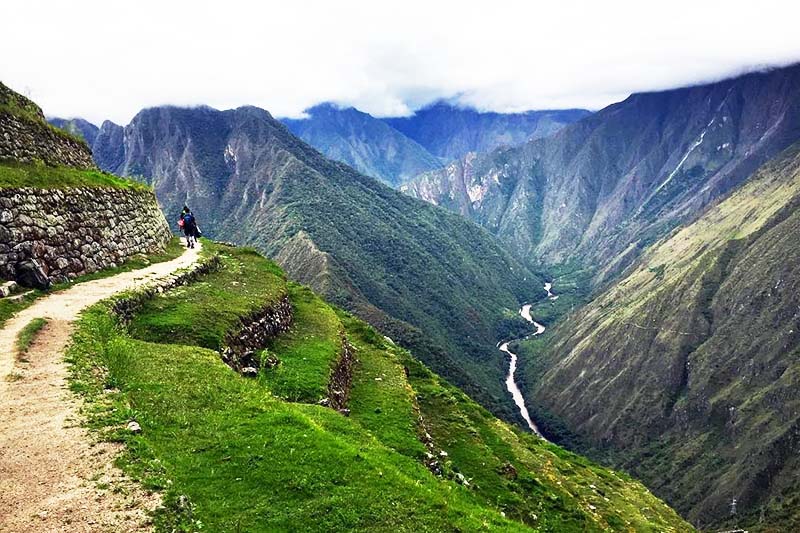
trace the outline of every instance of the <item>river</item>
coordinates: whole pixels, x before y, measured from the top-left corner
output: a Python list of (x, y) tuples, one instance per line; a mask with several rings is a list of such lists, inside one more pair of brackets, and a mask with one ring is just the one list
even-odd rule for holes
[[(531, 418), (525, 403), (524, 397), (515, 380), (518, 359), (517, 355), (508, 349), (510, 341), (500, 343), (498, 349), (507, 354), (510, 358), (509, 370), (506, 380), (506, 386), (519, 410), (522, 417), (525, 421), (531, 431), (543, 438), (538, 428)], [(541, 334), (546, 330), (545, 326), (535, 321), (531, 314), (531, 304), (526, 304), (519, 310), (519, 314), (536, 328), (535, 332), (523, 338), (533, 337)], [(552, 284), (548, 282), (544, 287), (549, 299), (554, 300), (559, 297), (551, 292)]]

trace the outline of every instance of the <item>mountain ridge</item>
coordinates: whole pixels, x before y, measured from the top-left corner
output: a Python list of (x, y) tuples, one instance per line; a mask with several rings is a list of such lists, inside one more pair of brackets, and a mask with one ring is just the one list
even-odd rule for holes
[(604, 273), (599, 281), (609, 279), (649, 244), (677, 224), (690, 220), (714, 200), (744, 181), (759, 166), (800, 137), (800, 66), (794, 65), (710, 84), (654, 93), (637, 94), (566, 127), (550, 137), (451, 164), (443, 171), (428, 173), (405, 185), (403, 191), (464, 214), (487, 228), (521, 256), (550, 266), (573, 261), (586, 264), (605, 264), (627, 250), (629, 255), (614, 272)]
[[(422, 359), (487, 405), (512, 420), (518, 416), (508, 404), (502, 384), (503, 361), (493, 345), (507, 329), (524, 325), (515, 312), (520, 300), (537, 290), (540, 282), (525, 266), (501, 248), (486, 231), (456, 215), (411, 198), (322, 155), (260, 109), (249, 106), (228, 111), (168, 107), (145, 109), (123, 130), (123, 156), (110, 171), (137, 178), (155, 187), (167, 217), (176, 216), (184, 204), (191, 205), (205, 233), (256, 247), (279, 260), (299, 281), (306, 282), (337, 304), (354, 311), (418, 354)], [(117, 153), (112, 147), (96, 145), (97, 153)]]

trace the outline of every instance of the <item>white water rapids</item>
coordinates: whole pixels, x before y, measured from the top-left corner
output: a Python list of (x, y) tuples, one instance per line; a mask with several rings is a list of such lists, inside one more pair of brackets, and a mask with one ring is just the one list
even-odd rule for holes
[[(531, 418), (526, 406), (524, 398), (515, 380), (518, 356), (509, 350), (508, 346), (510, 341), (500, 343), (498, 346), (499, 350), (509, 355), (510, 359), (509, 370), (506, 381), (506, 386), (519, 410), (521, 415), (526, 422), (531, 431), (543, 438), (538, 428)], [(537, 329), (530, 337), (542, 334), (546, 330), (545, 326), (535, 321), (531, 314), (531, 304), (526, 304), (519, 311), (520, 315)], [(544, 287), (549, 299), (554, 300), (559, 297), (551, 292), (552, 284), (548, 282)]]

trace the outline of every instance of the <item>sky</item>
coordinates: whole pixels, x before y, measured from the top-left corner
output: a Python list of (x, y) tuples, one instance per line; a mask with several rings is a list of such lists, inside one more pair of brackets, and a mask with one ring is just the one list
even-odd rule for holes
[(356, 107), (377, 116), (400, 116), (441, 98), (481, 110), (504, 112), (578, 107), (598, 109), (640, 91), (657, 90), (711, 81), (748, 71), (800, 61), (800, 1), (770, 0), (570, 1), (439, 1), (435, 0), (219, 1), (134, 1), (31, 0), (4, 4), (0, 24), (0, 80), (39, 103), (48, 116), (83, 117), (98, 124), (107, 118), (124, 125), (142, 108), (160, 105), (207, 105), (222, 109), (254, 104), (278, 116), (298, 117), (310, 106), (327, 101)]

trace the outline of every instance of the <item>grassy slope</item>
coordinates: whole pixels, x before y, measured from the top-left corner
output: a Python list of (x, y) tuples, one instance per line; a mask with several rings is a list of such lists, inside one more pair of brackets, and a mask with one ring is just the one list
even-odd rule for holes
[(221, 349), (224, 336), (238, 325), (241, 317), (250, 315), (263, 307), (265, 302), (275, 302), (285, 294), (283, 273), (275, 266), (262, 260), (255, 252), (247, 249), (238, 249), (206, 243), (202, 254), (219, 253), (225, 268), (206, 276), (199, 282), (172, 291), (163, 297), (148, 301), (129, 325), (132, 337), (159, 343), (193, 345), (215, 350)]
[(290, 401), (315, 403), (326, 396), (328, 381), (342, 347), (340, 338), (341, 324), (333, 311), (317, 296), (310, 289), (291, 283), (288, 289), (294, 313), (294, 322), (289, 332), (273, 340), (268, 347), (268, 351), (279, 356), (281, 363), (274, 368), (263, 370), (261, 378), (275, 396)]
[(5, 160), (0, 162), (0, 188), (14, 188), (29, 187), (41, 189), (58, 189), (80, 187), (109, 187), (125, 189), (146, 190), (149, 188), (140, 183), (97, 170), (83, 170), (66, 167), (53, 167), (40, 164), (26, 164)]
[[(537, 404), (537, 419), (566, 442), (635, 472), (666, 498), (702, 524), (735, 525), (727, 520), (730, 498), (738, 498), (740, 514), (752, 513), (738, 522), (767, 530), (800, 521), (796, 513), (786, 511), (787, 495), (796, 494), (797, 485), (785, 479), (797, 461), (783, 456), (785, 437), (794, 433), (799, 420), (791, 414), (797, 380), (792, 334), (792, 293), (797, 277), (794, 267), (797, 198), (800, 193), (800, 147), (793, 147), (767, 165), (744, 186), (692, 224), (680, 229), (650, 248), (622, 280), (543, 338), (521, 343), (521, 370)], [(604, 439), (612, 439), (619, 451), (593, 449)], [(759, 518), (759, 507), (765, 505), (768, 512)], [(762, 375), (761, 369), (775, 369), (770, 376)]]
[[(609, 511), (607, 523), (620, 530), (628, 529), (621, 520), (628, 520), (645, 530), (687, 530), (683, 522), (639, 485), (516, 431), (499, 421), (358, 320), (342, 312), (336, 313), (302, 288), (288, 288), (280, 275), (259, 287), (263, 302), (288, 289), (296, 309), (296, 328), (273, 343), (269, 348), (287, 367), (309, 355), (306, 362), (295, 367), (297, 378), (309, 368), (309, 384), (319, 383), (318, 370), (330, 367), (328, 358), (312, 356), (320, 343), (337, 343), (340, 327), (344, 327), (360, 358), (354, 378), (350, 419), (320, 406), (286, 402), (271, 393), (276, 384), (266, 375), (259, 379), (244, 379), (223, 364), (217, 353), (195, 345), (158, 344), (132, 338), (108, 315), (108, 304), (99, 304), (84, 315), (69, 354), (73, 372), (72, 385), (88, 399), (91, 425), (128, 444), (121, 461), (125, 468), (152, 488), (164, 490), (167, 505), (157, 518), (160, 531), (199, 529), (257, 531), (368, 530), (377, 531), (528, 530), (521, 518), (545, 531), (601, 530), (604, 519), (594, 518), (588, 504), (598, 499), (597, 514)], [(434, 436), (454, 457), (447, 467), (448, 476), (460, 469), (479, 486), (470, 488), (434, 476), (418, 461), (425, 450), (417, 438), (419, 408)], [(158, 299), (172, 300), (191, 296), (193, 303), (218, 290), (204, 279), (194, 287), (186, 287)], [(505, 460), (515, 461), (522, 481), (512, 483), (495, 472), (498, 453)], [(144, 430), (136, 436), (118, 428), (135, 418)], [(592, 482), (611, 500), (607, 506), (589, 487)], [(213, 301), (202, 311), (214, 316), (221, 308)], [(312, 320), (306, 312), (316, 305), (323, 319)], [(405, 378), (404, 364), (412, 370), (411, 382)], [(618, 520), (611, 506), (627, 516)], [(148, 307), (147, 314), (155, 317), (157, 307)], [(275, 267), (261, 259), (264, 271)]]
[(19, 333), (15, 345), (17, 351), (16, 358), (21, 359), (25, 357), (33, 342), (37, 335), (46, 324), (48, 320), (45, 318), (33, 318)]

